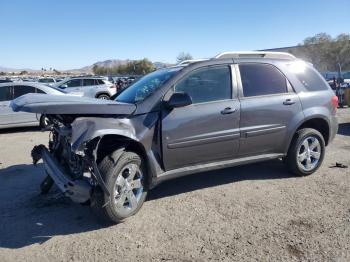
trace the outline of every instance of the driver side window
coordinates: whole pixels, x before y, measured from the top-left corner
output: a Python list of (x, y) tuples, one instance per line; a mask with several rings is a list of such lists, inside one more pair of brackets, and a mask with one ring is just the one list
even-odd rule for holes
[(231, 79), (230, 74), (230, 68), (227, 66), (216, 66), (212, 67), (208, 67), (199, 69), (194, 71), (190, 73), (178, 83), (175, 86), (175, 92), (184, 92), (188, 94), (192, 99), (192, 103), (201, 103), (208, 102), (231, 99), (232, 97)]

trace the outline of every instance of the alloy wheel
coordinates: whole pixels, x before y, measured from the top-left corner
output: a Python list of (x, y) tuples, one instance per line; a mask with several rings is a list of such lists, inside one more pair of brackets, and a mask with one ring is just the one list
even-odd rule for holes
[(116, 180), (113, 194), (115, 207), (117, 211), (126, 215), (131, 213), (136, 210), (139, 205), (144, 188), (143, 183), (143, 176), (142, 172), (137, 164), (131, 163), (123, 168), (119, 174)]
[(321, 146), (320, 142), (317, 137), (313, 136), (307, 136), (299, 146), (297, 152), (297, 162), (299, 167), (303, 170), (308, 172), (316, 168), (317, 168), (322, 153), (321, 150)]

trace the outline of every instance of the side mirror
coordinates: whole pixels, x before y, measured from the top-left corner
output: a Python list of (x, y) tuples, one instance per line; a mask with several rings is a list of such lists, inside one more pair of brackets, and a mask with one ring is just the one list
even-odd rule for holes
[(169, 100), (167, 101), (166, 105), (170, 108), (175, 108), (184, 107), (192, 104), (192, 100), (190, 96), (186, 93), (180, 92), (182, 93), (178, 92), (180, 93), (173, 93)]
[(68, 87), (68, 85), (67, 84), (63, 84), (59, 86), (61, 89), (64, 89)]

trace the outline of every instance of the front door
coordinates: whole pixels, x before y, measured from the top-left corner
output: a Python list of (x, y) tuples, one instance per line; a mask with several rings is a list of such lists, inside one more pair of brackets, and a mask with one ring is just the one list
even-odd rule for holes
[(84, 93), (83, 87), (82, 86), (81, 79), (71, 79), (61, 85), (66, 85), (65, 91), (66, 91), (71, 94), (82, 96)]
[(193, 71), (187, 75), (174, 86), (174, 92), (185, 92), (190, 95), (193, 104), (182, 108), (166, 109), (162, 110), (162, 137), (163, 159), (166, 170), (169, 170), (202, 163), (207, 163), (234, 158), (238, 151), (239, 143), (239, 133), (240, 105), (238, 99), (232, 95), (231, 69), (229, 65), (220, 65), (201, 68)]
[(284, 145), (287, 138), (287, 133), (294, 118), (302, 111), (300, 101), (298, 97), (294, 92), (289, 82), (286, 78), (275, 66), (267, 64), (251, 63), (239, 64), (239, 68), (241, 79), (241, 116), (240, 123), (241, 133), (240, 148), (239, 152), (240, 156), (248, 156), (273, 153), (283, 153), (285, 149)]

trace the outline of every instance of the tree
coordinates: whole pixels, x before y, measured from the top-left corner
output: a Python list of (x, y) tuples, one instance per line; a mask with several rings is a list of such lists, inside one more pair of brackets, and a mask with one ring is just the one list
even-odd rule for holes
[(155, 68), (152, 62), (145, 58), (141, 60), (139, 60), (131, 61), (126, 64), (112, 67), (105, 67), (99, 66), (95, 64), (92, 69), (93, 73), (96, 75), (104, 75), (117, 74), (138, 75), (144, 75), (149, 73), (155, 70)]
[(182, 52), (180, 53), (179, 54), (176, 59), (177, 61), (177, 63), (179, 63), (186, 60), (190, 60), (193, 59), (192, 55), (189, 53)]
[(61, 72), (55, 69), (53, 69), (53, 71), (56, 75), (60, 75), (61, 73)]
[(336, 71), (338, 62), (340, 64), (343, 70), (350, 70), (350, 34), (341, 34), (334, 38), (329, 35), (325, 33), (320, 33), (314, 36), (306, 38), (301, 45), (302, 50), (308, 60), (317, 68), (321, 71)]
[(20, 75), (27, 75), (28, 73), (28, 71), (24, 70), (20, 72)]

